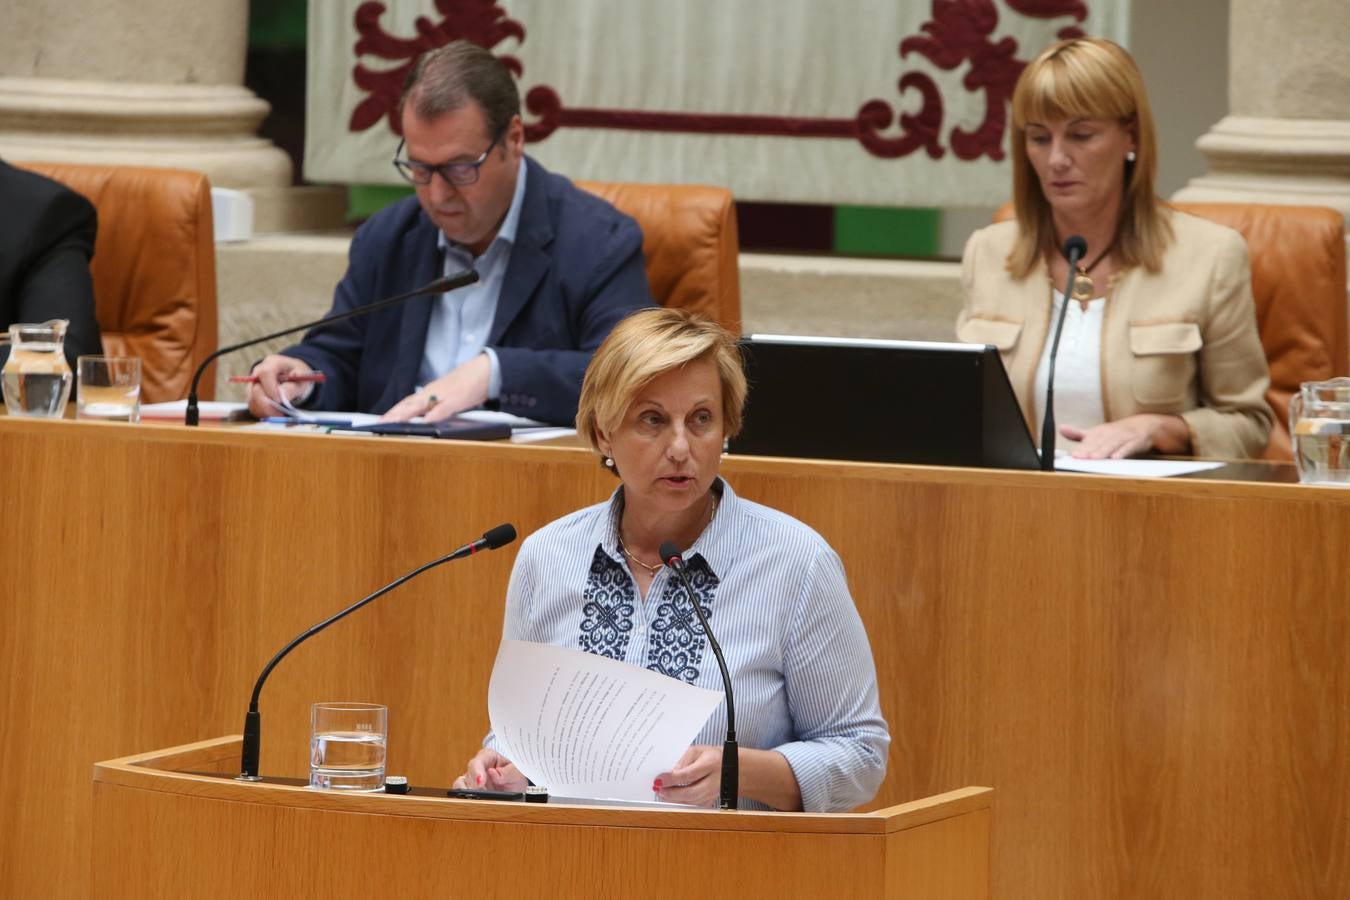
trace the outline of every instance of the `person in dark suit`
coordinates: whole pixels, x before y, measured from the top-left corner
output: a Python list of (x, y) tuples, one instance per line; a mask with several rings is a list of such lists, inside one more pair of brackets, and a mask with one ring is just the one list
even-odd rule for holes
[[(550, 423), (569, 424), (574, 420), (584, 371), (592, 354), (617, 322), (636, 309), (653, 305), (644, 267), (641, 230), (633, 220), (525, 156), (519, 97), (512, 74), (488, 50), (459, 40), (421, 56), (408, 75), (399, 107), (404, 138), (393, 162), (417, 193), (375, 215), (357, 231), (349, 252), (349, 269), (337, 288), (333, 314), (378, 301), (467, 268), (478, 271), (480, 282), (444, 295), (419, 298), (309, 333), (302, 342), (264, 360), (253, 370), (259, 381), (250, 387), (249, 407), (258, 417), (276, 413), (275, 401), (283, 398), (317, 409), (383, 413), (386, 420), (441, 419), (482, 404)], [(324, 372), (325, 383), (311, 386), (289, 379), (315, 371)]]
[[(0, 330), (16, 323), (40, 323), (53, 319), (69, 320), (64, 350), (73, 372), (78, 355), (102, 353), (89, 265), (93, 254), (97, 224), (96, 212), (87, 199), (55, 181), (0, 161), (0, 276)], [(0, 345), (0, 365), (8, 358), (8, 345)]]

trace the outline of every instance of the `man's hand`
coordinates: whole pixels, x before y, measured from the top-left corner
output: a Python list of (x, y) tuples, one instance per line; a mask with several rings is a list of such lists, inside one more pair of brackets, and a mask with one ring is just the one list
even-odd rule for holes
[(479, 355), (400, 401), (381, 417), (381, 421), (390, 422), (407, 421), (420, 415), (428, 421), (441, 421), (461, 411), (479, 406), (488, 399), (488, 391), (491, 374), (491, 361), (485, 353)]
[(288, 402), (305, 393), (312, 385), (305, 383), (296, 383), (279, 380), (282, 375), (290, 377), (311, 374), (313, 370), (302, 360), (281, 355), (269, 355), (251, 371), (258, 381), (249, 384), (248, 403), (250, 412), (258, 419), (276, 415), (283, 412), (276, 403), (283, 399)]

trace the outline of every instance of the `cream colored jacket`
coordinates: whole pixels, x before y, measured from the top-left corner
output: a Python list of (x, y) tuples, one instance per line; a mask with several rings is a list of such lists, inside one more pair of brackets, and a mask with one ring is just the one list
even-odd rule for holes
[[(1246, 246), (1238, 232), (1200, 218), (1174, 211), (1170, 213), (1175, 236), (1156, 275), (1136, 266), (1117, 275), (1108, 287), (1101, 336), (1101, 388), (1106, 422), (1139, 413), (1179, 414), (1189, 428), (1194, 456), (1232, 459), (1259, 456), (1267, 442), (1274, 415), (1264, 398), (1269, 382), (1268, 369), (1257, 331)], [(1034, 379), (1051, 324), (1052, 287), (1044, 260), (1022, 281), (1013, 280), (1005, 265), (1018, 231), (1016, 222), (1004, 222), (978, 230), (968, 241), (963, 258), (964, 305), (956, 329), (959, 340), (997, 346), (1030, 429), (1036, 421)]]

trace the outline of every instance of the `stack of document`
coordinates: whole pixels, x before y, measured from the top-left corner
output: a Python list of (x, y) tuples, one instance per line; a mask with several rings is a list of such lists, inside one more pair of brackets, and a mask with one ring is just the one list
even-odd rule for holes
[[(215, 421), (242, 420), (250, 418), (246, 403), (215, 401), (200, 401), (198, 405), (200, 421)], [(141, 419), (183, 422), (186, 414), (186, 400), (179, 400), (141, 405)]]
[[(459, 426), (442, 428), (440, 434), (431, 434), (431, 428), (404, 428), (408, 434), (420, 434), (425, 432), (427, 436), (497, 439), (506, 437), (508, 433), (494, 428), (470, 428), (470, 424), (506, 427), (513, 442), (534, 442), (575, 435), (575, 429), (554, 426), (535, 420), (506, 413), (486, 410), (469, 410), (455, 415)], [(281, 431), (299, 428), (316, 431), (350, 431), (363, 428), (359, 433), (369, 434), (369, 427), (379, 424), (380, 415), (349, 412), (297, 410), (292, 415), (268, 417), (249, 427), (266, 431)], [(200, 421), (237, 421), (251, 418), (247, 404), (240, 402), (203, 401), (198, 404)], [(186, 412), (186, 400), (141, 405), (142, 419), (182, 423)], [(414, 417), (408, 425), (428, 425), (422, 417)]]

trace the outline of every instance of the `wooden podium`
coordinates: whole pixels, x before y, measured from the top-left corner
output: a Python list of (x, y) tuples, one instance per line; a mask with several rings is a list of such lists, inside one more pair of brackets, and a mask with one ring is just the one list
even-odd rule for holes
[[(802, 519), (838, 549), (876, 658), (881, 705), (893, 738), (878, 808), (978, 783), (999, 792), (991, 839), (993, 893), (1003, 899), (1224, 900), (1267, 897), (1342, 900), (1350, 896), (1350, 695), (1350, 490), (1308, 485), (1189, 479), (1115, 479), (1084, 475), (728, 457), (721, 469), (737, 493)], [(94, 762), (238, 730), (259, 668), (292, 636), (393, 578), (506, 520), (523, 534), (610, 494), (616, 481), (581, 449), (0, 418), (0, 518), (7, 536), (0, 549), (0, 897), (87, 900), (93, 835), (89, 776)], [(377, 700), (391, 707), (390, 770), (442, 785), (463, 766), (488, 728), (486, 697), (516, 545), (429, 573), (320, 636), (285, 661), (264, 694), (263, 772), (296, 776), (306, 770), (310, 702), (336, 697)], [(666, 864), (634, 859), (625, 871)]]
[(742, 812), (463, 801), (432, 795), (340, 794), (281, 784), (243, 783), (218, 775), (237, 771), (241, 738), (233, 736), (95, 764), (92, 874), (93, 898), (155, 897), (236, 898), (508, 897), (764, 897), (988, 898), (992, 789), (972, 787), (869, 813), (827, 814)]

